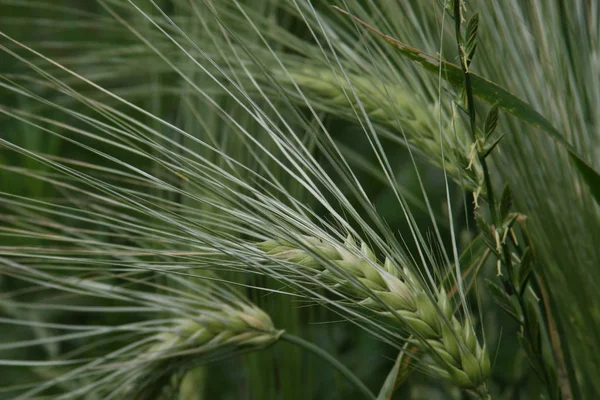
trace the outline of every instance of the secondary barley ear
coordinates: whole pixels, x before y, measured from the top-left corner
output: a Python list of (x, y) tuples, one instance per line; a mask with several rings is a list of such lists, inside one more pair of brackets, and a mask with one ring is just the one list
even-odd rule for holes
[[(423, 359), (421, 364), (425, 372), (448, 379), (461, 388), (476, 392), (483, 398), (487, 394), (486, 382), (490, 374), (490, 360), (485, 345), (480, 344), (473, 327), (468, 320), (461, 322), (454, 315), (453, 309), (444, 290), (434, 293), (423, 286), (408, 268), (401, 269), (389, 258), (383, 263), (378, 261), (373, 251), (363, 242), (358, 253), (351, 250), (357, 247), (351, 237), (343, 243), (328, 243), (316, 237), (306, 236), (297, 243), (276, 239), (258, 243), (257, 247), (278, 262), (291, 262), (313, 274), (314, 278), (325, 286), (332, 286), (355, 298), (358, 306), (367, 308), (387, 318), (400, 329), (414, 337), (411, 341), (423, 350), (429, 357)], [(341, 278), (349, 274), (353, 280)]]
[(272, 345), (280, 338), (284, 331), (275, 329), (270, 317), (263, 311), (254, 305), (241, 304), (237, 305), (224, 305), (221, 309), (203, 312), (195, 318), (185, 318), (174, 320), (168, 331), (156, 335), (152, 344), (132, 362), (138, 365), (134, 376), (126, 386), (120, 389), (123, 398), (128, 398), (137, 400), (154, 399), (160, 394), (164, 398), (168, 398), (171, 388), (178, 386), (176, 381), (190, 364), (204, 356), (209, 357), (217, 352), (226, 351), (257, 350)]
[[(302, 102), (307, 101), (314, 107), (321, 109), (352, 121), (356, 120), (358, 111), (362, 107), (370, 119), (391, 131), (397, 139), (406, 139), (428, 163), (441, 168), (445, 168), (449, 176), (460, 185), (473, 192), (484, 192), (482, 171), (478, 160), (471, 157), (473, 142), (466, 127), (449, 117), (448, 113), (438, 101), (429, 103), (415, 97), (407, 88), (392, 82), (387, 82), (350, 73), (343, 75), (328, 68), (310, 67), (312, 68), (290, 67), (287, 74), (276, 73), (277, 80), (292, 94), (291, 98)], [(291, 84), (292, 82), (299, 87), (304, 96), (294, 96), (296, 90)], [(441, 134), (436, 116), (442, 116)]]

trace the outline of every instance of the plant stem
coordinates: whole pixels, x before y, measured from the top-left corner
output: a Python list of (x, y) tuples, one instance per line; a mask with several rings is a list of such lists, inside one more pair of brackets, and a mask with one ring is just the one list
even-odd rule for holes
[[(499, 249), (499, 259), (506, 269), (509, 277), (508, 283), (516, 297), (521, 309), (521, 321), (522, 335), (531, 343), (535, 343), (539, 340), (536, 336), (538, 327), (532, 326), (537, 321), (530, 321), (525, 308), (526, 303), (524, 287), (516, 287), (521, 284), (516, 282), (509, 245), (507, 241), (501, 238), (498, 243)], [(464, 85), (466, 94), (467, 108), (470, 124), (470, 130), (473, 141), (477, 143), (475, 106), (470, 75), (461, 37), (461, 23), (462, 19), (461, 10), (461, 0), (454, 0), (454, 7), (453, 11), (455, 23), (455, 31), (461, 67), (464, 75)], [(482, 153), (476, 148), (479, 161), (482, 167), (486, 187), (488, 204), (493, 224), (497, 229), (504, 224), (498, 212), (488, 166)], [(562, 385), (558, 373), (552, 373), (545, 364), (542, 355), (542, 349), (535, 349), (539, 352), (537, 363), (542, 375), (541, 379), (545, 381), (548, 386), (547, 391), (552, 398), (558, 398), (563, 393), (567, 393), (561, 384), (562, 393), (554, 393), (548, 384), (557, 378)], [(477, 393), (483, 398), (488, 395), (483, 393)], [(536, 363), (531, 359), (532, 364)]]
[[(460, 0), (454, 0), (454, 10), (455, 32), (460, 60), (460, 64), (464, 74), (464, 84), (466, 93), (467, 105), (467, 109), (469, 117), (469, 124), (472, 140), (477, 144), (476, 125), (476, 119), (475, 106), (470, 74), (467, 68), (461, 41), (461, 21), (462, 17), (460, 9)], [(490, 177), (489, 168), (485, 159), (477, 149), (477, 155), (484, 174), (484, 183), (486, 187), (487, 197), (490, 210), (494, 224), (498, 225), (496, 206), (493, 188)]]
[(370, 391), (360, 379), (353, 374), (350, 370), (331, 355), (319, 347), (297, 336), (286, 333), (283, 333), (279, 339), (289, 342), (315, 354), (335, 368), (339, 372), (361, 392), (365, 395), (365, 397), (372, 400), (376, 400), (376, 396)]

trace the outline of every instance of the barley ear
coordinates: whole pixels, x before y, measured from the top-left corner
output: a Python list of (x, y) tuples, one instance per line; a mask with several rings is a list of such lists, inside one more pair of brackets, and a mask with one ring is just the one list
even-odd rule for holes
[[(344, 244), (326, 242), (310, 237), (304, 237), (297, 246), (282, 240), (269, 240), (256, 245), (275, 260), (297, 263), (301, 259), (300, 267), (310, 265), (309, 270), (314, 272), (314, 277), (323, 279), (323, 285), (335, 284), (337, 288), (356, 298), (358, 305), (370, 309), (387, 318), (415, 338), (410, 340), (425, 351), (431, 360), (424, 360), (423, 367), (431, 373), (450, 379), (461, 388), (477, 391), (485, 390), (485, 383), (490, 374), (490, 362), (485, 346), (480, 345), (474, 329), (467, 319), (463, 324), (455, 316), (444, 289), (432, 296), (406, 267), (401, 275), (392, 260), (388, 259), (382, 264), (378, 262), (373, 251), (363, 242), (360, 246), (360, 256), (351, 250), (354, 241), (348, 240)], [(352, 276), (356, 282), (342, 280), (336, 272), (344, 272)]]
[(154, 399), (160, 393), (170, 393), (175, 381), (183, 374), (192, 361), (219, 351), (259, 350), (273, 344), (280, 338), (284, 331), (275, 329), (270, 318), (264, 311), (252, 305), (241, 304), (233, 306), (226, 305), (220, 311), (208, 310), (197, 317), (174, 320), (168, 331), (156, 335), (154, 343), (148, 347), (147, 351), (141, 354), (132, 362), (140, 365), (136, 375), (127, 386), (121, 389), (122, 397), (139, 400)]
[(283, 87), (287, 87), (293, 92), (292, 82), (300, 88), (304, 95), (301, 99), (308, 98), (311, 105), (323, 108), (327, 111), (351, 120), (356, 118), (356, 114), (347, 110), (360, 109), (359, 103), (371, 119), (401, 136), (405, 135), (409, 143), (419, 150), (426, 160), (437, 167), (445, 168), (451, 178), (470, 191), (485, 194), (483, 183), (483, 172), (477, 158), (471, 157), (473, 145), (473, 141), (467, 129), (448, 117), (442, 117), (443, 121), (441, 135), (437, 119), (440, 114), (441, 108), (439, 102), (428, 104), (418, 99), (404, 87), (398, 84), (365, 77), (347, 72), (343, 75), (337, 74), (329, 68), (313, 68), (291, 67), (286, 74), (280, 73), (275, 74)]

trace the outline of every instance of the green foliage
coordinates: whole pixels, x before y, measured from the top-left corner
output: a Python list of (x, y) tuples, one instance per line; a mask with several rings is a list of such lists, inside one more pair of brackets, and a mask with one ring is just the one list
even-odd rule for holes
[(600, 354), (593, 351), (600, 328), (598, 283), (600, 279), (599, 124), (597, 64), (597, 1), (502, 2), (450, 0), (427, 1), (185, 0), (118, 0), (30, 2), (0, 0), (0, 124), (0, 398), (68, 398), (261, 399), (410, 398), (579, 399), (600, 397)]

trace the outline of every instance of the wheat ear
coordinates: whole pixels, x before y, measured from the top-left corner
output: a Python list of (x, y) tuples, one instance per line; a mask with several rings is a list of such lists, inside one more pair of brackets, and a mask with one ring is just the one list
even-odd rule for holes
[[(431, 357), (432, 362), (424, 363), (425, 368), (430, 372), (451, 380), (460, 387), (481, 393), (486, 391), (485, 383), (490, 373), (490, 362), (485, 346), (480, 345), (472, 326), (469, 322), (461, 323), (453, 314), (452, 307), (444, 290), (435, 296), (437, 300), (432, 300), (432, 294), (426, 291), (410, 271), (405, 268), (402, 274), (391, 260), (387, 259), (383, 264), (379, 263), (373, 252), (364, 242), (361, 246), (362, 258), (349, 250), (354, 244), (352, 239), (348, 239), (345, 244), (331, 244), (314, 237), (304, 236), (299, 246), (282, 239), (266, 241), (258, 244), (259, 248), (278, 260), (292, 262), (313, 271), (315, 276), (326, 284), (334, 284), (339, 289), (357, 298), (359, 304), (397, 321), (401, 328), (417, 338), (417, 344)], [(336, 270), (349, 274), (368, 289), (364, 290), (358, 286), (339, 278)]]

